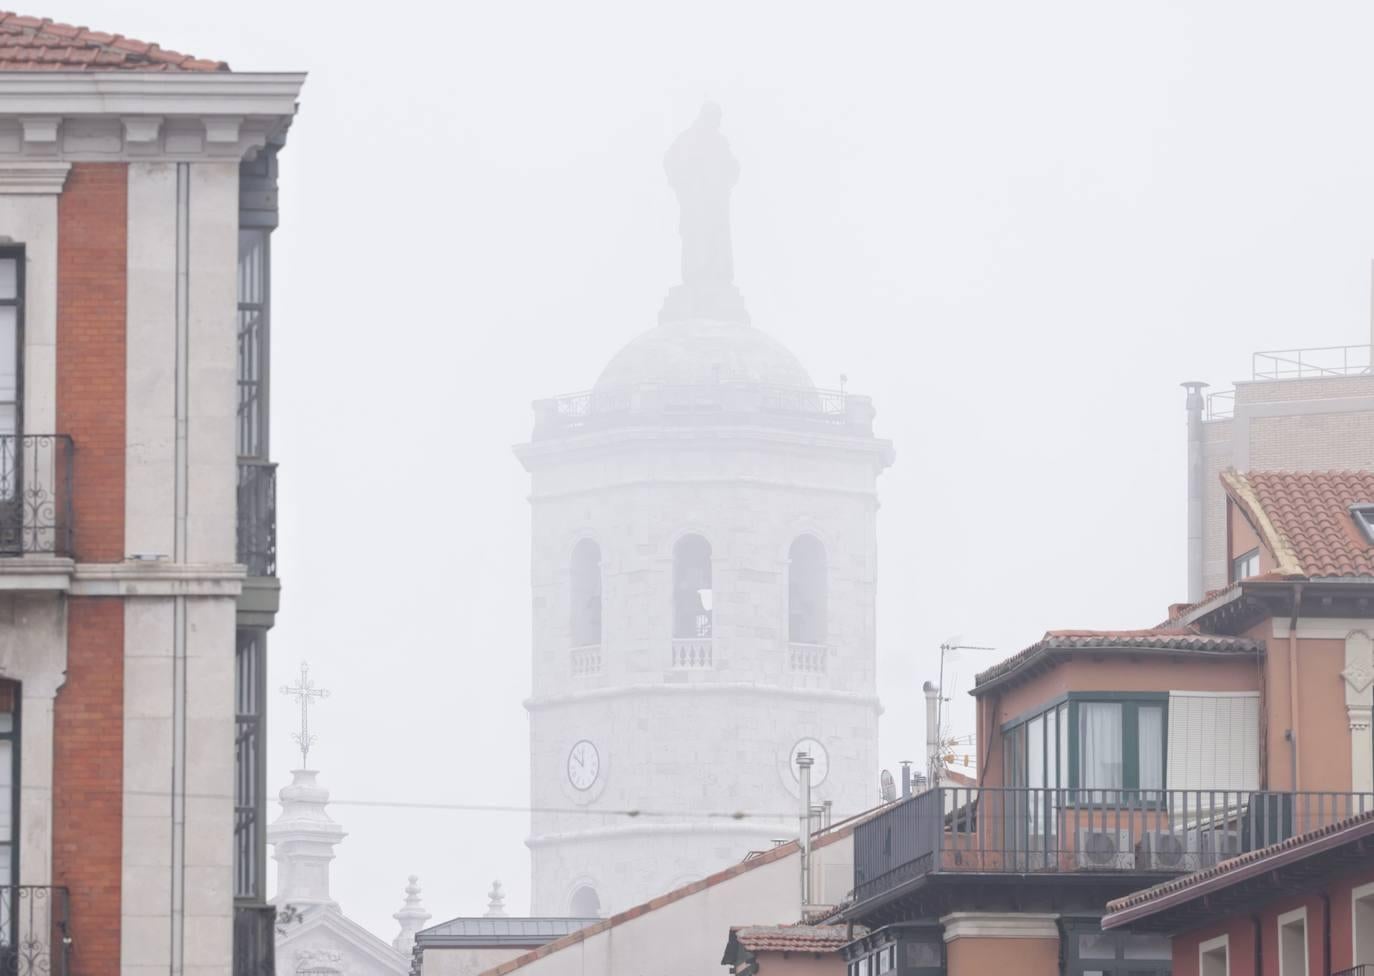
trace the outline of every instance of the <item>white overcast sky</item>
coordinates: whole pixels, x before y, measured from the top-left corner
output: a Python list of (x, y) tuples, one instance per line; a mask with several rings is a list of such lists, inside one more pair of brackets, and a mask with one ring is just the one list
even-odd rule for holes
[[(942, 3), (545, 2), (337, 3), (54, 0), (25, 12), (133, 36), (249, 70), (304, 69), (310, 75), (282, 163), (282, 227), (274, 240), (273, 453), (280, 463), (282, 611), (271, 641), (273, 690), (306, 659), (333, 696), (316, 711), (316, 764), (336, 799), (526, 803), (529, 634), (527, 477), (509, 450), (531, 430), (531, 399), (586, 388), (621, 344), (650, 325), (677, 272), (676, 205), (661, 170), (662, 153), (707, 97), (718, 100), (742, 173), (733, 201), (737, 277), (756, 324), (791, 346), (821, 384), (871, 394), (898, 461), (880, 482), (879, 670), (884, 767), (921, 755), (921, 681), (934, 676), (937, 644), (954, 633), (1000, 652), (953, 662), (958, 717), (972, 731), (964, 693), (974, 671), (1056, 627), (1148, 626), (1185, 595), (1183, 379), (1244, 379), (1252, 350), (1367, 342), (1374, 233), (1374, 9), (1364, 2)], [(349, 914), (390, 940), (407, 873), (418, 872), (433, 919), (482, 912), (489, 882), (501, 878), (517, 913), (529, 905), (526, 817), (335, 806), (348, 835), (334, 864), (334, 893)], [(275, 792), (293, 766), (290, 705), (281, 699), (272, 718), (270, 780)]]

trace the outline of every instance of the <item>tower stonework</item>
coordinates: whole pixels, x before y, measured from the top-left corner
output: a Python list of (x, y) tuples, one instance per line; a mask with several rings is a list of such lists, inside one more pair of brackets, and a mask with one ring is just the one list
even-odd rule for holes
[[(876, 800), (878, 705), (875, 680), (876, 480), (892, 459), (891, 445), (873, 434), (873, 407), (868, 397), (820, 390), (790, 351), (747, 321), (727, 261), (701, 254), (721, 237), (720, 208), (705, 177), (682, 202), (684, 247), (710, 274), (674, 288), (656, 326), (633, 340), (612, 359), (591, 392), (536, 402), (534, 435), (516, 451), (532, 478), (533, 694), (527, 703), (531, 734), (533, 914), (606, 915), (713, 872), (798, 831), (794, 752), (803, 747), (814, 754), (814, 804), (830, 802), (836, 819), (866, 809)], [(720, 188), (727, 198), (735, 171), (708, 154), (729, 150), (719, 138), (691, 158), (708, 172), (728, 173)], [(686, 213), (695, 205), (710, 209), (711, 221)], [(687, 240), (704, 225), (707, 239)]]

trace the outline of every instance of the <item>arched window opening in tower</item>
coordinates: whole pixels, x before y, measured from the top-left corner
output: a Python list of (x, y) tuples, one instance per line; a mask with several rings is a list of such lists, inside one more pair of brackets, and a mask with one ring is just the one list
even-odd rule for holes
[(601, 910), (599, 897), (594, 887), (585, 884), (578, 887), (571, 896), (569, 912), (570, 916), (576, 918), (600, 918)]
[(789, 618), (789, 643), (821, 645), (826, 643), (828, 630), (827, 611), (827, 566), (825, 549), (821, 542), (812, 535), (800, 535), (792, 544), (789, 551), (789, 579), (788, 596)]
[(602, 639), (602, 594), (601, 553), (598, 544), (590, 539), (581, 539), (574, 549), (571, 561), (571, 619), (570, 624), (572, 645), (576, 647), (599, 645)]
[(688, 535), (679, 540), (674, 551), (674, 638), (707, 638), (712, 636), (713, 610), (711, 548), (709, 543), (699, 535)]

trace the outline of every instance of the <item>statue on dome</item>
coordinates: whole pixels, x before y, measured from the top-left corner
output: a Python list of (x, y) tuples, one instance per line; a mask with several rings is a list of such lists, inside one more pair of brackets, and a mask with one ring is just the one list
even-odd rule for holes
[(682, 240), (682, 282), (688, 285), (728, 284), (733, 281), (733, 268), (729, 208), (730, 194), (738, 178), (739, 166), (720, 130), (721, 110), (717, 104), (707, 101), (695, 122), (674, 140), (665, 157), (665, 169), (680, 206), (679, 232)]
[(681, 265), (682, 283), (671, 291), (660, 316), (661, 321), (701, 318), (748, 322), (748, 316), (734, 282), (733, 257), (730, 224), (730, 194), (739, 176), (739, 165), (720, 129), (721, 110), (718, 104), (705, 102), (696, 120), (675, 139), (665, 155), (664, 167), (680, 208)]

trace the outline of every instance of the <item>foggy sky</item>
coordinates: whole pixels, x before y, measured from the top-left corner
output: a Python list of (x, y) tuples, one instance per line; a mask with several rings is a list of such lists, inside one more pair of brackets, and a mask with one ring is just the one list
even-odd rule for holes
[[(921, 681), (935, 676), (935, 647), (953, 633), (1000, 650), (951, 662), (956, 730), (971, 733), (971, 674), (1057, 627), (1148, 627), (1186, 595), (1183, 379), (1244, 379), (1252, 350), (1367, 342), (1374, 233), (1374, 60), (1367, 54), (1374, 13), (1366, 4), (1005, 2), (976, 4), (638, 3), (297, 4), (244, 0), (227, 7), (144, 0), (113, 4), (55, 1), (23, 11), (129, 35), (246, 69), (306, 69), (310, 75), (282, 163), (282, 226), (274, 238), (272, 450), (279, 472), (282, 611), (270, 641), (272, 690), (292, 679), (303, 656), (333, 696), (312, 717), (320, 778), (338, 800), (526, 803), (530, 648), (527, 477), (509, 450), (530, 433), (532, 399), (587, 388), (619, 346), (650, 325), (677, 272), (676, 208), (660, 158), (706, 97), (718, 100), (742, 174), (733, 198), (736, 277), (756, 324), (793, 348), (818, 383), (874, 396), (879, 434), (895, 441), (898, 461), (880, 480), (878, 644), (883, 766), (921, 757)], [(433, 920), (482, 912), (491, 879), (505, 882), (513, 914), (528, 909), (527, 816), (332, 807), (348, 833), (333, 867), (334, 893), (346, 912), (389, 941), (408, 873), (418, 873)], [(289, 702), (274, 695), (269, 780), (274, 796), (294, 766)]]

